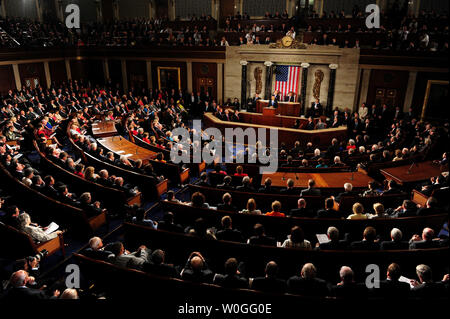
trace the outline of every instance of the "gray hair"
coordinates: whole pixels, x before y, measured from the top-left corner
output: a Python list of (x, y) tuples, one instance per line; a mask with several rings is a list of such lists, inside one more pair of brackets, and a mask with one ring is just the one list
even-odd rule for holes
[(351, 183), (345, 183), (344, 186), (345, 191), (352, 191), (353, 186), (352, 185)]
[(422, 264), (421, 264), (416, 267), (416, 273), (420, 280), (423, 282), (431, 281), (432, 279), (432, 273), (431, 269), (428, 265)]
[(301, 276), (304, 278), (309, 279), (314, 278), (316, 277), (316, 273), (317, 271), (315, 266), (311, 263), (306, 263), (302, 268), (301, 272)]
[(102, 242), (100, 237), (92, 237), (89, 241), (89, 247), (95, 250), (96, 249), (100, 248)]
[(18, 218), (20, 225), (23, 227), (30, 223), (31, 221), (30, 215), (26, 213), (23, 213), (19, 215)]
[(347, 282), (349, 282), (353, 280), (353, 271), (350, 267), (346, 266), (342, 266), (339, 272), (340, 277), (342, 281)]
[(395, 241), (399, 241), (401, 240), (403, 235), (400, 229), (396, 228), (393, 228), (391, 231), (391, 238)]
[(330, 239), (338, 239), (339, 237), (339, 231), (336, 227), (332, 226), (327, 229), (327, 234)]

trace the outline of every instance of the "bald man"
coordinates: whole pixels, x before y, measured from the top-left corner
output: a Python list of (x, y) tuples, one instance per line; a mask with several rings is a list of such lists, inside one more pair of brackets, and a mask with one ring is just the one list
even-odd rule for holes
[(185, 267), (180, 274), (182, 279), (197, 282), (208, 283), (212, 283), (213, 278), (214, 274), (208, 267), (202, 255), (198, 252), (193, 252), (190, 256)]
[(317, 278), (317, 270), (315, 266), (311, 263), (306, 263), (302, 268), (299, 276), (294, 276), (290, 278), (287, 283), (288, 285), (288, 291), (295, 294), (313, 296), (317, 296), (324, 297), (329, 295), (329, 290), (327, 282), (321, 279)]
[(346, 266), (342, 266), (339, 272), (340, 279), (341, 281), (336, 285), (331, 288), (331, 292), (332, 296), (339, 298), (348, 299), (363, 299), (367, 297), (368, 292), (367, 288), (364, 284), (356, 283), (354, 279), (354, 275), (353, 271), (350, 267)]
[(5, 296), (5, 300), (21, 300), (25, 301), (34, 300), (46, 299), (48, 298), (42, 290), (27, 287), (27, 284), (34, 280), (29, 276), (27, 272), (23, 270), (20, 270), (15, 272), (11, 275), (10, 282), (11, 289), (7, 293)]
[(432, 240), (435, 238), (434, 231), (433, 229), (426, 227), (428, 228), (424, 228), (421, 236), (417, 235), (417, 234), (412, 237), (409, 243), (410, 244), (409, 249), (419, 249), (436, 248), (440, 246), (438, 240)]

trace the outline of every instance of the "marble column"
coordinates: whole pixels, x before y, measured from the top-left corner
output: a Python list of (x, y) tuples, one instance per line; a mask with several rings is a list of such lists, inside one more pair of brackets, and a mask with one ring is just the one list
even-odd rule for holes
[(5, 0), (1, 0), (3, 1), (0, 1), (0, 16), (5, 17), (6, 17), (6, 13)]
[(102, 60), (102, 63), (104, 75), (105, 83), (108, 83), (110, 80), (110, 76), (108, 60), (106, 58)]
[(127, 69), (126, 60), (122, 59), (121, 62), (122, 80), (123, 90), (126, 94), (128, 91), (128, 80)]
[(217, 96), (216, 98), (219, 105), (222, 103), (223, 103), (223, 68), (224, 64), (222, 63), (217, 63)]
[(266, 73), (265, 86), (265, 90), (264, 99), (268, 100), (269, 99), (270, 99), (272, 92), (271, 92), (272, 87), (273, 67), (273, 62), (269, 61), (267, 61), (263, 63), (266, 67)]
[(153, 89), (153, 85), (151, 67), (151, 61), (146, 61), (146, 66), (147, 84), (147, 88), (150, 89), (150, 88)]
[(187, 61), (186, 63), (187, 83), (187, 90), (189, 93), (193, 92), (193, 86), (192, 73), (192, 63), (191, 61)]
[(408, 112), (409, 108), (412, 107), (412, 102), (414, 94), (414, 92), (417, 76), (418, 71), (410, 71), (405, 95), (405, 99), (403, 107), (403, 112)]
[(18, 64), (12, 64), (13, 71), (14, 77), (15, 82), (17, 90), (20, 91), (22, 87), (20, 76), (20, 74)]
[(330, 116), (332, 112), (334, 96), (334, 91), (336, 75), (336, 70), (339, 66), (336, 64), (331, 64), (329, 65), (330, 71), (329, 86), (328, 90), (327, 103), (325, 114), (326, 116)]
[(72, 80), (71, 69), (70, 61), (69, 59), (65, 59), (65, 63), (66, 73), (68, 81)]
[(49, 63), (50, 62), (46, 61), (44, 63), (44, 71), (46, 80), (47, 88), (50, 88), (51, 86), (51, 76), (49, 67)]
[(248, 62), (243, 60), (240, 61), (241, 69), (241, 105), (246, 105), (247, 103), (247, 66)]
[(305, 113), (305, 108), (307, 87), (308, 69), (310, 66), (310, 64), (308, 63), (302, 63), (301, 66), (302, 70), (301, 87), (301, 114), (304, 115)]
[(359, 105), (357, 105), (356, 107), (356, 111), (358, 108), (360, 104), (365, 103), (367, 98), (370, 80), (371, 73), (371, 69), (362, 69), (362, 76), (360, 86)]

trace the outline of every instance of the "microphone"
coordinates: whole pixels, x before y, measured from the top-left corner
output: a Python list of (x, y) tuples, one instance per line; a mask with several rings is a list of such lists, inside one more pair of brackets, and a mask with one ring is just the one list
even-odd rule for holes
[(285, 175), (286, 177), (287, 172), (284, 172), (283, 177), (282, 175), (282, 180), (285, 181), (286, 180)]

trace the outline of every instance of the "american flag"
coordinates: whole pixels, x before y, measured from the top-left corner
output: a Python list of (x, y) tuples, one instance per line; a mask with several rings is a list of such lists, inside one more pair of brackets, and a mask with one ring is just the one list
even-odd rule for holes
[(276, 73), (275, 90), (278, 90), (282, 94), (283, 98), (290, 92), (293, 92), (297, 96), (298, 87), (298, 83), (300, 71), (300, 66), (277, 65), (276, 68)]

